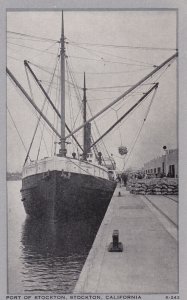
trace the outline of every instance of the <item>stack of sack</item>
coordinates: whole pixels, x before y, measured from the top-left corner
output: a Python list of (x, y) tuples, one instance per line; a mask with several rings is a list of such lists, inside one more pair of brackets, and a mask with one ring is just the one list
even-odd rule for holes
[(178, 180), (173, 178), (154, 178), (150, 179), (132, 179), (128, 180), (127, 185), (127, 190), (128, 190), (133, 194), (139, 194), (146, 195), (144, 194), (161, 195), (178, 195)]

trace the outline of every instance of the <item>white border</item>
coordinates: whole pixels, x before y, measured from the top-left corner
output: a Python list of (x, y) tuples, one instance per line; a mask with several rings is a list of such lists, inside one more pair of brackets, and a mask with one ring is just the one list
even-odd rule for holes
[[(0, 55), (0, 67), (1, 65), (0, 79), (0, 153), (0, 239), (0, 299), (6, 299), (7, 287), (7, 253), (6, 249), (7, 239), (6, 200), (6, 10), (23, 10), (34, 9), (38, 10), (73, 9), (101, 9), (105, 10), (134, 9), (147, 10), (158, 9), (178, 9), (179, 21), (178, 19), (179, 57), (179, 72), (178, 76), (179, 84), (179, 94), (180, 99), (179, 104), (179, 128), (179, 190), (179, 200), (180, 204), (179, 209), (179, 270), (179, 291), (180, 299), (187, 300), (187, 235), (186, 231), (187, 225), (187, 200), (185, 196), (187, 195), (187, 166), (186, 151), (187, 145), (186, 138), (187, 120), (186, 116), (187, 112), (187, 93), (185, 88), (187, 85), (187, 2), (184, 0), (133, 0), (92, 0), (44, 0), (0, 0), (0, 36), (1, 40)], [(165, 295), (142, 295), (142, 299), (165, 299)]]

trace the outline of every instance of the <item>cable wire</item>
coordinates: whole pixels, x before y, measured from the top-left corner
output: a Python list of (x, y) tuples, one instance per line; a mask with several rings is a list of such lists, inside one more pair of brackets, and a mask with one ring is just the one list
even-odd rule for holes
[[(26, 74), (29, 87), (32, 100), (34, 101), (34, 97), (32, 89), (31, 84), (29, 77), (27, 68), (26, 67), (25, 65), (25, 70)], [(44, 142), (47, 154), (49, 157), (47, 146), (45, 140), (44, 141)], [(41, 125), (39, 123), (41, 119), (41, 115), (39, 116), (38, 117), (38, 124)], [(45, 124), (44, 122), (43, 125), (43, 129), (45, 125)], [(42, 133), (42, 128), (40, 128), (41, 130)], [(38, 126), (36, 129), (37, 131)]]
[[(28, 158), (28, 156), (29, 154), (35, 138), (38, 127), (41, 119), (41, 115), (40, 115), (37, 122), (34, 132), (30, 145), (30, 147), (29, 147), (27, 155), (25, 159), (24, 166), (26, 162)], [(43, 135), (43, 130), (42, 133), (39, 147), (37, 157), (37, 160), (39, 155), (40, 150), (41, 142)], [(42, 107), (41, 111), (43, 111), (45, 104), (47, 100), (47, 98), (45, 97)], [(57, 58), (56, 65), (54, 70), (54, 74), (57, 66), (58, 60)], [(52, 76), (51, 83), (53, 79), (53, 78)], [(50, 91), (50, 87), (49, 85), (49, 89)], [(44, 126), (43, 129), (44, 131)]]
[[(133, 49), (148, 50), (152, 50), (169, 51), (173, 51), (178, 49), (175, 48), (171, 48), (167, 47), (169, 48), (159, 47), (153, 47), (137, 46), (121, 45), (107, 44), (91, 43), (78, 43), (80, 44), (94, 46), (105, 47), (122, 48)], [(75, 42), (71, 41), (71, 43), (75, 43), (76, 44)]]
[(37, 36), (26, 34), (13, 31), (8, 31), (6, 32), (12, 34), (16, 35), (28, 37), (36, 39), (48, 41), (59, 42), (58, 40), (51, 39)]
[(47, 51), (49, 52), (46, 51), (53, 46), (55, 43), (56, 45), (56, 42), (51, 45), (51, 46), (44, 49), (33, 48), (33, 47), (22, 45), (10, 42), (6, 42), (9, 44), (25, 48), (39, 52), (43, 52), (41, 53), (47, 52), (47, 54), (56, 55), (56, 53), (52, 52)]
[(153, 103), (153, 101), (155, 97), (157, 90), (156, 88), (154, 91), (149, 105), (144, 118), (139, 130), (138, 131), (138, 132), (133, 143), (129, 153), (128, 152), (127, 157), (124, 163), (123, 170), (125, 166), (126, 165), (129, 159), (130, 158), (135, 146), (141, 133), (143, 127), (147, 119), (148, 115), (150, 111), (150, 109)]
[[(119, 58), (125, 60), (133, 61), (134, 62), (141, 63), (142, 66), (151, 66), (151, 67), (154, 65), (147, 63), (137, 60), (127, 58), (112, 54), (112, 53), (103, 52), (103, 51), (94, 50), (92, 49), (79, 46), (77, 45), (79, 44), (72, 43), (74, 44), (69, 43), (68, 44), (82, 49), (88, 51), (86, 52), (91, 52), (91, 53), (95, 52), (96, 53), (100, 53), (104, 54), (108, 56), (113, 56), (111, 57)], [(99, 55), (96, 55), (101, 59), (102, 59), (104, 58)]]
[[(7, 110), (11, 119), (12, 122), (17, 132), (23, 146), (27, 154), (27, 149), (20, 134), (15, 122), (12, 116), (8, 107), (7, 105)], [(31, 162), (30, 156), (27, 157), (30, 159)]]

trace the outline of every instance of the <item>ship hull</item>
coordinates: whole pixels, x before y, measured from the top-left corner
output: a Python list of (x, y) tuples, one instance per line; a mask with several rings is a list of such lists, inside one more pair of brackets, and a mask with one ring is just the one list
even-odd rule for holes
[(116, 186), (115, 182), (106, 179), (93, 176), (75, 173), (62, 172), (54, 170), (52, 171), (40, 174), (36, 174), (23, 178), (21, 191), (23, 204), (26, 212), (29, 216), (37, 218), (42, 217), (52, 220), (62, 220), (67, 222), (69, 220), (79, 220), (89, 218), (95, 216), (99, 219), (103, 218), (111, 199)]

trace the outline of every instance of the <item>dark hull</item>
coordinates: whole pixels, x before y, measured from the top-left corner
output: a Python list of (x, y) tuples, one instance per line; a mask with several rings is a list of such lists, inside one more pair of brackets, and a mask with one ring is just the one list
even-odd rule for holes
[(27, 177), (22, 180), (22, 190), (21, 188), (22, 199), (26, 213), (33, 217), (45, 217), (51, 220), (62, 220), (66, 221), (71, 220), (79, 220), (95, 216), (99, 219), (102, 219), (106, 211), (116, 186), (115, 182), (93, 176), (73, 173), (67, 174), (63, 174), (59, 171), (50, 171), (50, 173), (32, 175)]

